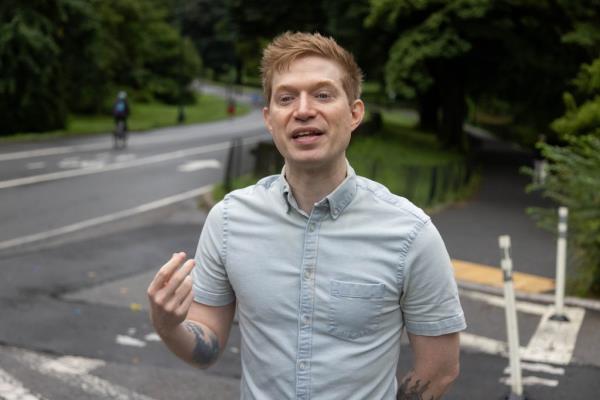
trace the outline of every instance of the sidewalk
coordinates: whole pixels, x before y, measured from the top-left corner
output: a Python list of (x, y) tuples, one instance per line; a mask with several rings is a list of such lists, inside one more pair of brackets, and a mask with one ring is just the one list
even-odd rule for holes
[(553, 207), (551, 202), (541, 197), (539, 193), (526, 193), (525, 189), (531, 179), (518, 171), (523, 166), (532, 166), (533, 160), (528, 153), (511, 145), (489, 138), (481, 138), (481, 145), (476, 156), (482, 167), (482, 182), (481, 187), (474, 197), (464, 202), (446, 208), (432, 216), (433, 220), (443, 237), (455, 265), (457, 280), (477, 285), (485, 285), (501, 288), (502, 283), (499, 266), (501, 254), (497, 239), (501, 235), (510, 235), (512, 244), (511, 251), (515, 274), (515, 285), (518, 291), (533, 293), (551, 293), (554, 287), (556, 238), (553, 234), (538, 227), (535, 222), (526, 212), (527, 207)]

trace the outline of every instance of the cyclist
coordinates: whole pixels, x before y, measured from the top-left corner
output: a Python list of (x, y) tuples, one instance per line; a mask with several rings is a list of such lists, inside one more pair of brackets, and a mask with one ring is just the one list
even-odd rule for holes
[(127, 119), (129, 115), (130, 111), (129, 104), (127, 100), (127, 93), (124, 91), (120, 91), (113, 105), (113, 115), (115, 119), (114, 144), (116, 148), (119, 147), (119, 142), (123, 148), (126, 146), (127, 134), (128, 130), (127, 123)]

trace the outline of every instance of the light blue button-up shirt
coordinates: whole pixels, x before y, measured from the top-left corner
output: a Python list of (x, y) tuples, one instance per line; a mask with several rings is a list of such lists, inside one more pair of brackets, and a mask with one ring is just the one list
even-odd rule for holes
[(309, 216), (299, 208), (283, 174), (262, 179), (256, 185), (230, 193), (209, 212), (199, 243), (193, 275), (195, 301), (214, 306), (226, 305), (236, 300), (241, 334), (242, 377), (241, 399), (283, 399), (364, 400), (395, 399), (396, 385), (395, 372), (400, 350), (400, 338), (403, 328), (416, 335), (435, 336), (464, 330), (466, 326), (449, 257), (441, 237), (426, 214), (404, 198), (391, 194), (384, 186), (359, 176), (348, 166), (347, 178), (330, 194), (316, 204)]

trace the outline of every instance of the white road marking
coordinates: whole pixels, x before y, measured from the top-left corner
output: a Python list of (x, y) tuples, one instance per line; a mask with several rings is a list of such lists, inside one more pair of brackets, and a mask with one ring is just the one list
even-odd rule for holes
[(37, 394), (32, 393), (26, 388), (25, 388), (21, 382), (9, 374), (4, 371), (5, 370), (0, 369), (0, 399), (7, 400), (45, 400), (45, 398)]
[(110, 214), (78, 222), (73, 224), (50, 230), (16, 238), (0, 242), (0, 250), (4, 250), (8, 248), (41, 241), (83, 229), (119, 220), (176, 203), (208, 193), (212, 189), (212, 185), (207, 185), (200, 188), (181, 193), (161, 199), (135, 207)]
[(508, 355), (508, 346), (506, 342), (482, 336), (471, 334), (467, 332), (460, 332), (460, 343), (461, 347), (472, 351), (476, 351), (488, 354), (506, 356)]
[(537, 329), (530, 341), (522, 357), (529, 360), (562, 365), (568, 365), (571, 361), (579, 330), (585, 315), (585, 308), (565, 307), (564, 311), (569, 320), (568, 322), (554, 321), (550, 319), (554, 312), (553, 308), (549, 307), (546, 312), (542, 317)]
[[(522, 377), (522, 384), (525, 386), (543, 386), (554, 387), (558, 386), (559, 382), (558, 380), (548, 379), (532, 376)], [(499, 381), (506, 385), (511, 386), (511, 379), (508, 377), (502, 377)]]
[(37, 162), (31, 162), (26, 164), (26, 169), (28, 170), (32, 170), (41, 169), (45, 168), (46, 164), (45, 162), (41, 161)]
[(208, 160), (193, 160), (179, 166), (177, 171), (184, 172), (191, 172), (203, 169), (209, 168), (213, 168), (217, 169), (221, 168), (221, 164), (218, 160), (214, 159)]
[(58, 373), (71, 374), (85, 374), (105, 365), (106, 363), (102, 360), (73, 356), (65, 356), (55, 359), (48, 359), (40, 368), (45, 369)]
[[(541, 372), (549, 374), (560, 375), (564, 375), (566, 369), (558, 367), (554, 367), (550, 365), (541, 363), (537, 363), (521, 362), (520, 364), (522, 369), (535, 372)], [(508, 374), (510, 371), (510, 367), (506, 367), (503, 373)]]
[[(483, 302), (497, 307), (504, 308), (505, 304), (505, 301), (503, 297), (479, 292), (470, 290), (460, 289), (460, 296)], [(543, 315), (547, 310), (547, 306), (533, 303), (518, 301), (516, 305), (518, 311), (530, 314), (539, 315)]]
[(5, 161), (25, 158), (29, 158), (65, 154), (78, 151), (103, 150), (108, 146), (104, 143), (93, 144), (74, 146), (68, 146), (56, 147), (33, 150), (15, 152), (0, 154), (0, 161)]
[[(75, 387), (87, 393), (103, 398), (108, 398), (116, 400), (153, 400), (151, 398), (105, 380), (96, 376), (88, 374), (89, 370), (73, 368), (73, 361), (60, 361), (60, 358), (56, 360), (45, 356), (28, 351), (20, 351), (18, 355), (21, 360), (30, 368), (41, 373), (58, 379), (68, 385)], [(94, 365), (95, 360), (88, 360), (88, 365)], [(64, 362), (66, 364), (58, 368), (58, 366)], [(99, 360), (96, 365), (101, 365)]]
[(117, 335), (115, 341), (118, 344), (126, 346), (139, 347), (144, 347), (146, 346), (146, 342), (142, 341), (142, 340), (125, 335)]
[[(226, 141), (210, 145), (200, 146), (182, 150), (150, 156), (141, 159), (118, 162), (100, 167), (98, 166), (82, 169), (56, 172), (33, 176), (0, 181), (0, 189), (15, 187), (37, 183), (61, 179), (87, 175), (129, 168), (142, 166), (150, 164), (163, 162), (180, 158), (213, 152), (228, 149), (231, 143), (230, 141)], [(251, 142), (255, 140), (264, 138), (264, 134), (246, 138), (245, 143)], [(69, 160), (71, 164), (75, 165), (75, 160)], [(66, 161), (65, 165), (70, 165)]]
[(145, 335), (144, 339), (149, 342), (154, 341), (159, 342), (162, 340), (158, 334), (154, 333), (150, 333), (150, 334)]

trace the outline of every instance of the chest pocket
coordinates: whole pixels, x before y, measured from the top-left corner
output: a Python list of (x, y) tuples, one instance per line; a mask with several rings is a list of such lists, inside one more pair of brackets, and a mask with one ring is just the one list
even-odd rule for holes
[(384, 287), (383, 283), (361, 283), (347, 282), (332, 280), (330, 286), (330, 299), (328, 332), (333, 335), (341, 338), (353, 340), (377, 331), (383, 303)]

